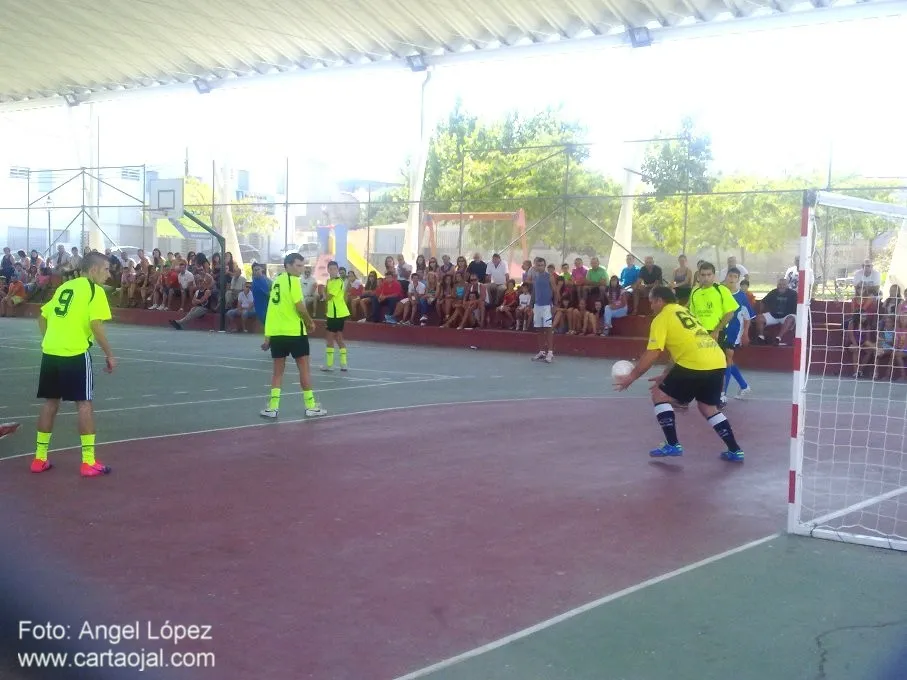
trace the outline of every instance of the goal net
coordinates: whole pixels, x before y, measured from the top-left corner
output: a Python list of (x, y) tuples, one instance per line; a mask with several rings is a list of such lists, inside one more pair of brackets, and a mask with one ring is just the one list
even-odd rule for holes
[[(889, 295), (892, 284), (904, 289), (907, 265), (907, 206), (822, 191), (804, 193), (801, 233), (794, 382), (788, 528), (791, 533), (907, 551), (907, 309), (902, 298)], [(844, 265), (829, 268), (821, 257), (829, 252), (829, 239), (850, 239), (850, 258), (839, 259)], [(868, 237), (868, 247), (860, 248), (860, 240)], [(871, 268), (863, 264), (871, 251)], [(852, 230), (849, 237), (841, 231)]]

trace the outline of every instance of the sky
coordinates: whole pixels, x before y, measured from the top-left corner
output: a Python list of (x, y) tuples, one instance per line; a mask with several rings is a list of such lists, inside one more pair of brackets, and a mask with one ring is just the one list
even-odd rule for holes
[[(907, 16), (671, 42), (638, 49), (622, 47), (563, 55), (446, 67), (434, 71), (426, 94), (428, 120), (444, 117), (459, 97), (467, 110), (491, 121), (513, 108), (529, 114), (549, 106), (561, 106), (566, 116), (580, 121), (588, 130), (586, 141), (596, 142), (592, 161), (616, 178), (628, 164), (638, 164), (638, 146), (624, 141), (675, 131), (683, 115), (693, 116), (698, 129), (711, 135), (717, 171), (775, 176), (812, 171), (825, 174), (831, 153), (835, 174), (850, 172), (872, 177), (907, 176), (907, 133), (898, 64), (907, 63)], [(160, 93), (96, 105), (100, 123), (101, 164), (181, 164), (188, 145), (194, 174), (203, 174), (202, 159), (218, 158), (262, 175), (282, 172), (288, 155), (297, 163), (314, 163), (325, 177), (396, 180), (404, 159), (416, 149), (419, 141), (421, 73), (335, 72), (202, 95), (192, 92), (165, 96)], [(74, 150), (85, 107), (0, 114), (0, 145), (33, 168)]]

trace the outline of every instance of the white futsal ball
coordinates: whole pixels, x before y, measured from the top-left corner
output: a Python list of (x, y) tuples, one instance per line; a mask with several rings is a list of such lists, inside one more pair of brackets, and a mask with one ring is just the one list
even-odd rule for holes
[(611, 374), (614, 379), (626, 377), (628, 375), (634, 370), (635, 366), (631, 361), (623, 360), (615, 362), (612, 368)]

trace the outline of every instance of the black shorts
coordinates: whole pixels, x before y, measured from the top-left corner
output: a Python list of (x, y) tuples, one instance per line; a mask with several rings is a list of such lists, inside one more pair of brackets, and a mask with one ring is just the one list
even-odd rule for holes
[(91, 401), (93, 396), (93, 376), (91, 356), (87, 351), (83, 354), (67, 357), (43, 354), (41, 361), (37, 399), (56, 399), (75, 402), (86, 401)]
[(724, 350), (729, 350), (733, 351), (740, 348), (740, 344), (735, 344), (731, 342), (727, 335), (725, 331), (720, 331), (718, 336), (717, 341), (720, 347)]
[(291, 356), (295, 359), (309, 356), (310, 352), (308, 338), (305, 334), (298, 336), (275, 336), (270, 338), (270, 349), (272, 358), (277, 359)]
[(334, 333), (342, 333), (344, 329), (345, 322), (348, 317), (341, 318), (326, 318), (326, 331)]
[(713, 406), (719, 406), (724, 385), (725, 369), (695, 370), (675, 365), (669, 372), (660, 386), (661, 391), (681, 404), (687, 404), (694, 400), (702, 404)]

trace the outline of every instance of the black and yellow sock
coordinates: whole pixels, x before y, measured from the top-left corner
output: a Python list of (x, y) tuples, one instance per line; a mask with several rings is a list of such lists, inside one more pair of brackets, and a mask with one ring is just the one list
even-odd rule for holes
[(344, 367), (347, 366), (347, 349), (347, 347), (340, 348), (340, 365)]
[(313, 391), (309, 389), (307, 390), (304, 389), (303, 392), (304, 404), (306, 409), (313, 409), (316, 407), (316, 403)]
[(37, 459), (45, 461), (47, 460), (48, 451), (51, 438), (51, 433), (47, 432), (37, 432), (36, 455)]
[(270, 394), (268, 409), (273, 410), (278, 410), (280, 401), (281, 392), (281, 388), (272, 388)]
[(96, 461), (95, 458), (95, 434), (80, 435), (80, 437), (82, 456), (82, 464), (94, 465)]
[(326, 365), (328, 368), (333, 367), (334, 361), (334, 355), (335, 351), (333, 347), (327, 347), (325, 351), (326, 353)]

